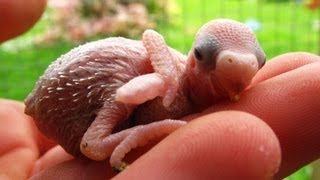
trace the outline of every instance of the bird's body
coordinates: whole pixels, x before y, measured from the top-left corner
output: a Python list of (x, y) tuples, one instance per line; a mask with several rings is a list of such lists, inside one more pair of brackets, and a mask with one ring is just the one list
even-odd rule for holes
[(252, 32), (242, 24), (231, 20), (216, 20), (208, 23), (198, 32), (194, 45), (187, 57), (168, 47), (160, 35), (148, 29), (144, 34), (142, 42), (121, 38), (110, 38), (89, 43), (74, 49), (50, 65), (26, 100), (26, 113), (34, 118), (39, 129), (49, 137), (55, 140), (70, 153), (76, 156), (84, 156), (96, 160), (103, 160), (111, 155), (110, 162), (112, 166), (119, 166), (124, 154), (138, 145), (142, 145), (149, 140), (170, 133), (187, 122), (172, 119), (180, 119), (184, 116), (203, 110), (223, 98), (232, 98), (238, 96), (240, 92), (248, 86), (252, 78), (265, 61), (264, 54)]

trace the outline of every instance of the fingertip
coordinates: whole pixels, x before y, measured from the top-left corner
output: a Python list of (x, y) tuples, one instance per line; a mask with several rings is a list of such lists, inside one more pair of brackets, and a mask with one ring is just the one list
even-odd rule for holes
[[(37, 128), (32, 118), (24, 113), (25, 105), (21, 102), (13, 100), (5, 99), (0, 99), (0, 106), (4, 112), (0, 115), (3, 119), (2, 123), (2, 127), (7, 129), (11, 129), (10, 128), (11, 125), (16, 127), (14, 129), (19, 131), (19, 133), (18, 134), (27, 132), (29, 138), (28, 141), (32, 140), (32, 143), (34, 143), (34, 139), (40, 154), (42, 154), (57, 144), (54, 141), (49, 139), (42, 134)], [(10, 122), (11, 123), (5, 123), (5, 119)], [(20, 139), (23, 140), (27, 140), (23, 138), (22, 138)]]
[[(236, 103), (225, 102), (211, 107), (205, 112), (207, 113), (230, 109), (248, 112), (254, 114), (265, 121), (273, 130), (276, 134), (281, 144), (282, 157), (281, 166), (276, 178), (283, 178), (291, 174), (307, 164), (319, 158), (319, 149), (320, 145), (319, 136), (320, 130), (319, 117), (320, 95), (319, 97), (320, 81), (319, 69), (320, 69), (319, 57), (311, 54), (303, 53), (290, 53), (282, 57), (295, 56), (300, 56), (301, 62), (295, 62), (301, 65), (285, 73), (281, 73), (270, 78), (252, 87), (243, 93), (240, 101)], [(277, 64), (274, 64), (276, 70), (279, 68)], [(285, 58), (284, 61), (290, 61), (290, 59)], [(301, 63), (305, 60), (306, 64)], [(286, 67), (284, 62), (283, 66)]]
[(27, 147), (31, 149), (36, 151), (36, 148), (35, 143), (33, 138), (33, 132), (30, 130), (31, 128), (26, 116), (22, 113), (20, 112), (22, 106), (17, 102), (8, 100), (0, 100), (0, 124), (1, 122), (0, 131), (0, 137), (2, 144), (0, 147), (0, 152), (5, 152), (9, 149), (12, 149), (22, 147)]
[(194, 178), (199, 179), (237, 177), (261, 179), (270, 178), (276, 173), (279, 167), (281, 154), (280, 151), (280, 146), (276, 136), (270, 128), (265, 123), (255, 116), (243, 112), (229, 111), (210, 114), (197, 119), (172, 134), (131, 165), (124, 172), (119, 174), (116, 178), (141, 177), (148, 177), (168, 179)]
[(46, 152), (43, 156), (36, 161), (32, 171), (32, 175), (36, 174), (45, 169), (47, 169), (55, 165), (65, 161), (73, 159), (73, 157), (69, 154), (65, 152), (61, 146), (55, 146), (55, 147)]
[(0, 179), (6, 177), (9, 179), (26, 179), (30, 172), (32, 166), (37, 157), (38, 153), (34, 140), (31, 138), (32, 134), (28, 128), (28, 124), (25, 120), (23, 114), (18, 113), (19, 105), (14, 102), (11, 105), (11, 102), (4, 100), (0, 100), (0, 143), (1, 141), (0, 150)]
[(109, 179), (115, 174), (111, 172), (111, 169), (106, 161), (87, 161), (72, 159), (73, 160), (65, 161), (63, 162), (53, 166), (38, 173), (29, 178), (31, 180), (40, 180), (44, 179), (49, 180), (62, 179), (60, 178), (67, 179), (90, 179), (94, 180), (103, 179)]
[(3, 99), (0, 98), (0, 107), (11, 108), (12, 108), (19, 112), (23, 112), (24, 108), (25, 107), (23, 103), (15, 100)]
[(293, 70), (301, 66), (312, 63), (316, 62), (320, 62), (320, 56), (319, 56), (315, 54), (304, 52), (292, 52), (288, 53), (282, 54), (273, 58), (269, 61), (265, 65), (256, 75), (253, 79), (252, 81), (252, 85), (255, 85), (267, 79), (269, 79), (280, 74)]
[(19, 35), (31, 28), (38, 20), (41, 16), (45, 9), (46, 5), (46, 0), (39, 0), (27, 1), (19, 0), (11, 1), (7, 1), (3, 0), (5, 1), (0, 1), (0, 7), (4, 7), (5, 8), (1, 8), (0, 15), (1, 19), (0, 24), (1, 29), (0, 30), (0, 43), (14, 37)]

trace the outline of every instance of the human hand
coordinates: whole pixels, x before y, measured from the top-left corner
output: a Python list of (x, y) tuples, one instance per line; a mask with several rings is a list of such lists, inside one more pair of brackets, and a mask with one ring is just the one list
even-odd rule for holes
[(138, 157), (126, 170), (116, 176), (111, 170), (108, 162), (82, 161), (74, 159), (63, 151), (60, 146), (56, 146), (41, 135), (35, 127), (31, 118), (23, 114), (24, 107), (21, 103), (5, 100), (0, 101), (0, 140), (3, 144), (0, 148), (1, 156), (0, 160), (1, 178), (6, 177), (10, 179), (25, 179), (31, 175), (35, 179), (55, 179), (63, 177), (67, 179), (77, 179), (81, 178), (102, 179), (114, 177), (120, 179), (134, 178), (171, 179), (193, 178), (200, 179), (220, 179), (224, 177), (238, 177), (260, 179), (270, 178), (275, 174), (276, 180), (289, 175), (299, 168), (320, 157), (320, 144), (319, 140), (320, 132), (319, 112), (320, 100), (319, 94), (320, 78), (318, 71), (320, 67), (320, 56), (304, 53), (289, 53), (275, 58), (266, 64), (254, 79), (251, 88), (244, 92), (239, 102), (233, 103), (228, 101), (219, 103), (202, 113), (186, 117), (187, 120), (195, 119), (171, 134), (147, 152), (148, 147), (140, 148), (128, 154), (127, 158), (129, 162)]
[(31, 0), (33, 1), (17, 0), (12, 1), (4, 0), (0, 0), (0, 28), (1, 26), (0, 33), (0, 43), (19, 35), (26, 31), (34, 25), (36, 21), (40, 18), (45, 8), (46, 0)]
[[(197, 118), (194, 121), (170, 135), (133, 163), (122, 173), (115, 178), (141, 177), (164, 178), (188, 178), (207, 179), (212, 177), (238, 176), (259, 178), (271, 176), (279, 169), (275, 177), (280, 178), (287, 176), (297, 169), (319, 157), (319, 113), (317, 109), (320, 103), (319, 96), (319, 63), (307, 64), (312, 62), (319, 61), (319, 57), (313, 55), (301, 53), (297, 54), (287, 54), (276, 58), (267, 64), (254, 80), (252, 88), (245, 92), (238, 103), (225, 102), (208, 109), (204, 113), (191, 116), (187, 119)], [(24, 107), (21, 103), (2, 99), (0, 103), (0, 139), (2, 143), (0, 147), (0, 179), (25, 179), (33, 175), (34, 179), (44, 178), (49, 179), (55, 179), (62, 176), (66, 179), (72, 179), (88, 177), (92, 179), (100, 179), (114, 176), (107, 162), (82, 161), (76, 160), (66, 153), (58, 146), (41, 135), (34, 125), (32, 119), (23, 114)], [(25, 1), (8, 1), (0, 0), (0, 18), (5, 19), (0, 22), (1, 29), (0, 38), (1, 42), (18, 35), (30, 28), (39, 18), (45, 8), (45, 0)], [(128, 159), (134, 159), (149, 148), (145, 147), (137, 150), (128, 155)], [(224, 110), (238, 110), (248, 112), (256, 116), (241, 112)]]

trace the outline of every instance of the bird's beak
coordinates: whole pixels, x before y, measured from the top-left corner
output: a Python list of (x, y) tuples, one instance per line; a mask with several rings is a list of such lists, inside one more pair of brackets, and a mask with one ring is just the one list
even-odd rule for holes
[(214, 81), (218, 81), (219, 87), (227, 97), (228, 96), (233, 101), (238, 101), (240, 98), (240, 93), (250, 84), (252, 79), (257, 72), (259, 68), (257, 59), (255, 55), (250, 53), (234, 52), (235, 51), (224, 50), (218, 55), (216, 63), (216, 68), (214, 74), (215, 78), (212, 83), (216, 83)]

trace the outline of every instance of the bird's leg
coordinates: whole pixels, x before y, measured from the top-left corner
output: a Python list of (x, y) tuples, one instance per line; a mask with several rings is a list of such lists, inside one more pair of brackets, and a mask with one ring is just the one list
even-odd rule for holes
[(165, 86), (165, 93), (163, 97), (163, 106), (168, 107), (174, 100), (179, 87), (179, 81), (178, 62), (177, 57), (174, 57), (171, 53), (165, 42), (165, 41), (161, 35), (155, 31), (151, 30), (146, 30), (143, 34), (143, 43), (150, 57), (150, 60), (155, 72), (161, 77), (164, 82)]
[(159, 121), (144, 125), (137, 126), (126, 130), (119, 133), (124, 133), (127, 135), (126, 136), (114, 150), (111, 155), (110, 159), (110, 163), (113, 168), (115, 172), (120, 172), (125, 168), (126, 164), (122, 162), (123, 157), (124, 159), (125, 154), (129, 152), (133, 149), (139, 146), (142, 146), (146, 144), (150, 141), (154, 139), (158, 138), (171, 133), (180, 127), (186, 124), (187, 122), (179, 120), (171, 120), (167, 120)]
[(177, 92), (179, 88), (179, 81), (184, 72), (185, 68), (186, 57), (177, 51), (173, 49), (168, 48), (162, 36), (158, 33), (152, 30), (146, 30), (143, 35), (143, 43), (145, 47), (150, 58), (151, 63), (155, 72), (139, 76), (132, 79), (130, 81), (119, 88), (116, 93), (116, 100), (126, 104), (141, 104), (147, 101), (155, 98), (159, 96), (163, 97), (163, 106), (168, 107), (174, 101)]
[(115, 126), (119, 124), (122, 121), (128, 118), (128, 115), (132, 113), (133, 107), (128, 106), (121, 103), (114, 103), (107, 101), (98, 113), (97, 116), (85, 133), (82, 138), (81, 142), (80, 147), (81, 152), (87, 157), (94, 160), (104, 160), (109, 157), (112, 152), (117, 145), (126, 137), (128, 132), (124, 131), (123, 133), (111, 134)]

